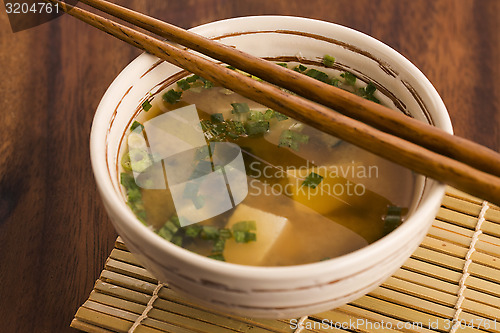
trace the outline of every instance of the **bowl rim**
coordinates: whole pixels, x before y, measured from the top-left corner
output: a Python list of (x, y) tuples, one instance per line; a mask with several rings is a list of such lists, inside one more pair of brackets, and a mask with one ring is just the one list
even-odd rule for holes
[[(101, 143), (105, 142), (105, 135), (107, 131), (110, 113), (106, 105), (111, 103), (116, 106), (114, 94), (123, 88), (124, 83), (130, 82), (130, 77), (135, 77), (145, 66), (150, 64), (151, 55), (143, 53), (129, 63), (113, 81), (102, 98), (97, 108), (93, 121), (90, 138), (90, 156), (95, 179), (103, 199), (118, 217), (119, 221), (135, 232), (138, 237), (148, 242), (156, 249), (163, 253), (167, 252), (189, 265), (197, 266), (203, 270), (225, 275), (231, 277), (241, 277), (260, 280), (279, 280), (291, 275), (294, 279), (311, 276), (311, 271), (315, 274), (325, 274), (333, 270), (341, 270), (367, 260), (372, 260), (374, 253), (383, 253), (389, 251), (398, 240), (411, 237), (425, 212), (433, 211), (440, 203), (445, 191), (445, 185), (431, 179), (427, 181), (428, 192), (417, 208), (400, 227), (375, 242), (347, 254), (324, 261), (288, 266), (250, 266), (217, 261), (186, 250), (166, 241), (154, 233), (138, 220), (115, 189), (107, 171), (107, 156)], [(259, 16), (247, 16), (225, 19), (212, 22), (195, 27), (188, 30), (201, 34), (205, 34), (209, 31), (218, 31), (217, 27), (227, 25), (244, 26), (250, 22), (254, 24), (271, 21), (278, 26), (280, 20), (284, 20), (299, 27), (305, 23), (335, 29), (347, 34), (351, 34), (353, 39), (362, 38), (363, 42), (380, 49), (391, 58), (391, 63), (396, 63), (410, 72), (418, 81), (422, 82), (422, 86), (434, 105), (433, 110), (439, 112), (431, 116), (440, 118), (440, 128), (452, 134), (451, 121), (443, 101), (432, 84), (417, 67), (402, 55), (384, 43), (366, 34), (338, 24), (309, 18), (281, 15), (261, 15)]]

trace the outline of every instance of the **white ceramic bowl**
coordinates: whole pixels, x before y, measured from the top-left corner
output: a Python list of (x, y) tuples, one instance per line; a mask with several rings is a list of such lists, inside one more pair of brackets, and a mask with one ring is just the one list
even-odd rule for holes
[[(373, 244), (343, 256), (326, 261), (303, 265), (283, 267), (256, 267), (237, 265), (209, 259), (183, 249), (165, 241), (139, 222), (125, 203), (120, 190), (117, 159), (121, 138), (144, 97), (164, 80), (181, 69), (166, 63), (158, 64), (158, 59), (148, 54), (143, 54), (129, 64), (113, 82), (102, 99), (95, 115), (91, 136), (91, 153), (92, 165), (99, 191), (112, 222), (128, 247), (148, 270), (161, 281), (166, 282), (174, 289), (189, 295), (201, 304), (248, 317), (287, 318), (316, 313), (342, 305), (363, 295), (375, 288), (400, 267), (421, 242), (434, 218), (444, 193), (444, 185), (432, 180), (422, 180), (420, 186), (420, 199), (416, 208), (398, 229)], [(334, 55), (338, 62), (359, 76), (368, 78), (387, 88), (398, 99), (400, 109), (411, 112), (412, 116), (451, 132), (451, 123), (444, 105), (433, 86), (417, 68), (400, 54), (384, 44), (364, 34), (335, 24), (303, 18), (280, 16), (259, 16), (222, 20), (194, 28), (194, 32), (214, 38), (257, 56), (300, 56), (306, 59), (316, 60), (326, 54)]]

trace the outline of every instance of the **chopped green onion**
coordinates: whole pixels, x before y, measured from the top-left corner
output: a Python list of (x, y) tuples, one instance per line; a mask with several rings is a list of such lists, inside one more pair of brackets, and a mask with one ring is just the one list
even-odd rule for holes
[(147, 112), (148, 111), (151, 109), (152, 105), (149, 100), (145, 100), (142, 104), (142, 106), (143, 110)]
[(308, 142), (309, 138), (309, 136), (301, 133), (290, 130), (285, 130), (281, 133), (280, 138), (280, 140), (278, 146), (279, 147), (288, 147), (292, 149), (292, 150), (299, 151), (300, 145), (300, 144), (304, 144)]
[(305, 73), (306, 75), (323, 82), (327, 83), (329, 79), (328, 75), (325, 73), (321, 71), (314, 69), (310, 69), (306, 72)]
[(212, 88), (214, 86), (213, 82), (210, 81), (203, 78), (204, 77), (199, 77), (199, 78), (203, 83), (203, 87), (206, 89)]
[(174, 224), (175, 223), (169, 220), (165, 224), (162, 228), (165, 228), (169, 230), (173, 234), (174, 234), (178, 231), (179, 227)]
[(245, 242), (247, 243), (252, 241), (256, 241), (256, 233), (248, 232), (245, 235)]
[(170, 89), (170, 90), (163, 94), (162, 99), (163, 97), (163, 100), (171, 104), (174, 104), (180, 101), (182, 95), (182, 91), (178, 92), (173, 89)]
[(231, 105), (233, 108), (232, 112), (233, 114), (237, 114), (246, 113), (250, 111), (250, 109), (247, 103), (231, 103)]
[(236, 242), (239, 243), (245, 243), (246, 241), (246, 232), (244, 231), (234, 231), (233, 233), (233, 237)]
[(219, 239), (215, 240), (212, 250), (212, 252), (216, 253), (220, 253), (223, 252), (225, 245), (225, 239), (223, 238), (217, 238)]
[(136, 206), (130, 206), (132, 210), (139, 220), (145, 225), (146, 225), (147, 214), (144, 208), (139, 208)]
[(222, 134), (226, 132), (226, 128), (225, 124), (219, 123), (213, 125), (213, 130), (217, 135)]
[(218, 238), (219, 236), (219, 231), (217, 227), (211, 226), (204, 226), (203, 225), (202, 230), (200, 235), (202, 239), (209, 240), (214, 240)]
[(256, 222), (254, 221), (241, 221), (236, 223), (232, 226), (233, 236), (233, 237), (237, 243), (247, 243), (251, 241), (256, 241), (256, 234), (250, 231), (255, 231), (256, 229)]
[(377, 88), (376, 87), (372, 82), (369, 82), (365, 88), (365, 93), (368, 95), (373, 95)]
[(180, 247), (182, 247), (183, 240), (182, 236), (178, 235), (174, 235), (176, 236), (173, 236), (171, 240), (170, 239), (171, 243), (172, 243)]
[(180, 225), (178, 217), (174, 215), (170, 217), (170, 218), (157, 232), (157, 234), (166, 239), (173, 242), (172, 238), (177, 235), (179, 230), (180, 230)]
[(243, 123), (239, 121), (229, 121), (227, 124), (228, 131), (237, 135), (240, 135), (245, 133), (245, 129)]
[(164, 227), (161, 228), (161, 229), (157, 231), (157, 234), (161, 237), (167, 240), (167, 241), (171, 241), (173, 237), (173, 235), (171, 231)]
[(201, 128), (204, 132), (210, 130), (210, 129), (212, 126), (213, 125), (211, 121), (207, 120), (201, 120), (200, 123)]
[(281, 113), (274, 111), (274, 115), (278, 121), (282, 121), (288, 119), (288, 116), (285, 115)]
[(227, 136), (232, 139), (236, 139), (240, 137), (241, 135), (245, 133), (245, 131), (244, 127), (242, 123), (238, 121), (230, 121), (226, 123), (227, 128), (228, 132), (227, 131)]
[(315, 188), (320, 184), (323, 179), (324, 178), (320, 175), (313, 172), (311, 172), (305, 179), (302, 184), (302, 186), (306, 186), (308, 187)]
[(120, 183), (125, 187), (127, 195), (127, 203), (130, 208), (141, 222), (145, 223), (146, 219), (146, 212), (142, 200), (142, 194), (139, 187), (136, 183), (133, 175), (128, 173), (120, 173)]
[(376, 103), (380, 104), (380, 100), (373, 96), (374, 95), (368, 95), (370, 96), (366, 96), (365, 98)]
[(177, 86), (184, 91), (189, 89), (191, 87), (187, 80), (185, 79), (181, 80), (180, 80), (176, 82)]
[(224, 122), (224, 118), (222, 114), (223, 113), (214, 113), (216, 114), (211, 114), (211, 121), (215, 123), (219, 123)]
[(120, 183), (124, 186), (127, 191), (136, 191), (134, 190), (140, 191), (140, 189), (135, 180), (133, 175), (125, 172), (122, 172), (120, 175)]
[(143, 132), (141, 131), (145, 128), (144, 127), (140, 122), (136, 121), (134, 121), (130, 128), (130, 131), (134, 131), (137, 128), (141, 129), (139, 131), (139, 132)]
[(199, 78), (199, 76), (197, 75), (193, 75), (188, 77), (187, 76), (186, 80), (188, 83), (192, 83), (196, 82)]
[(252, 232), (245, 231), (241, 231), (237, 230), (238, 231), (233, 231), (233, 237), (236, 243), (247, 243), (252, 241), (256, 241), (256, 234)]
[(173, 215), (169, 220), (174, 223), (177, 227), (180, 227), (180, 221), (178, 217), (179, 216)]
[(121, 164), (124, 169), (124, 170), (128, 171), (132, 171), (132, 165), (131, 167), (130, 157), (128, 153), (127, 153), (123, 155), (121, 160)]
[(354, 86), (357, 78), (354, 74), (351, 73), (346, 71), (347, 72), (345, 72), (339, 75), (344, 78), (346, 84), (353, 86)]
[(204, 83), (200, 81), (196, 81), (192, 83), (191, 84), (191, 89), (190, 87), (191, 92), (197, 93), (201, 93), (202, 89), (203, 89)]
[(120, 176), (120, 182), (127, 190), (130, 189), (139, 189), (135, 181), (134, 176), (128, 173), (121, 173)]
[(288, 68), (286, 67), (288, 67), (287, 63), (275, 63), (278, 65), (282, 67)]
[(368, 100), (370, 100), (377, 103), (381, 103), (380, 102), (375, 96), (372, 95), (374, 94), (376, 90), (376, 86), (371, 82), (369, 82), (365, 88), (359, 88), (357, 92), (358, 95)]
[(366, 97), (373, 96), (376, 90), (376, 86), (371, 82), (369, 82), (366, 87), (357, 89), (357, 93), (358, 95), (366, 98)]
[(225, 122), (219, 123), (215, 123), (210, 120), (201, 120), (200, 123), (205, 136), (208, 141), (223, 141), (225, 137), (226, 131), (227, 131)]
[(187, 226), (185, 229), (185, 235), (188, 237), (194, 238), (198, 236), (200, 233), (202, 229), (200, 226), (192, 225), (191, 226)]
[(137, 188), (133, 188), (135, 189), (128, 189), (127, 194), (127, 198), (130, 203), (138, 202), (142, 200), (142, 195), (141, 191)]
[(270, 109), (267, 109), (264, 114), (264, 118), (265, 120), (269, 120), (275, 116), (275, 114), (274, 110)]
[(329, 82), (326, 82), (329, 84), (336, 87), (339, 87), (340, 80), (336, 78), (331, 78)]
[(208, 256), (208, 258), (209, 258), (221, 261), (225, 261), (225, 259), (222, 253), (217, 253), (219, 254), (213, 254)]
[[(122, 159), (122, 165), (125, 169), (129, 169), (140, 173), (144, 171), (152, 165), (153, 163), (150, 156), (148, 152), (142, 149), (131, 149), (126, 155), (128, 155), (128, 161), (124, 162), (125, 156)], [(130, 167), (126, 167), (127, 163), (129, 163)]]
[(333, 66), (335, 62), (335, 58), (332, 56), (328, 55), (324, 55), (323, 60), (323, 64), (327, 67), (331, 67)]
[(402, 207), (394, 206), (388, 206), (386, 215), (384, 218), (384, 234), (386, 235), (388, 234), (397, 228), (402, 222), (402, 213), (403, 209)]
[(250, 111), (248, 119), (252, 121), (259, 121), (264, 120), (264, 114), (262, 112), (253, 110), (250, 110)]
[[(179, 246), (182, 246), (196, 238), (208, 241), (213, 241), (212, 252), (208, 257), (211, 258), (224, 261), (223, 253), (227, 239), (233, 238), (238, 243), (246, 243), (256, 241), (257, 237), (255, 232), (251, 232), (256, 230), (256, 225), (255, 221), (240, 221), (234, 224), (231, 229), (225, 228), (219, 228), (215, 226), (206, 226), (192, 225), (182, 228), (180, 226), (178, 217), (174, 214), (156, 233), (165, 239)], [(124, 182), (128, 182), (130, 180), (125, 179)]]
[(230, 230), (226, 228), (223, 228), (219, 230), (219, 237), (223, 239), (228, 239), (232, 237), (232, 235), (231, 230)]
[(303, 72), (308, 69), (306, 68), (308, 67), (301, 65), (303, 64), (300, 64), (293, 69), (294, 70), (298, 72)]
[(275, 116), (275, 112), (273, 111), (274, 110), (268, 109), (264, 112), (254, 110), (250, 110), (248, 120), (255, 121), (269, 120), (273, 118)]
[(179, 220), (177, 216), (173, 215), (156, 233), (163, 238), (169, 241), (178, 246), (182, 246), (183, 240), (183, 231), (180, 226)]
[(256, 222), (251, 220), (249, 221), (241, 221), (234, 224), (233, 223), (232, 230), (235, 231), (242, 231), (246, 232), (254, 230), (256, 230)]
[(267, 132), (269, 129), (269, 122), (267, 121), (249, 121), (245, 123), (244, 127), (246, 132), (249, 136), (262, 134)]

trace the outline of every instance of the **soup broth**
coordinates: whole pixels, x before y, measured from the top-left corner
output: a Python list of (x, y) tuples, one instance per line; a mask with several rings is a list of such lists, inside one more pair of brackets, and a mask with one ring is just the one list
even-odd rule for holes
[[(359, 249), (379, 239), (401, 224), (412, 202), (416, 178), (411, 171), (259, 104), (195, 75), (191, 75), (172, 84), (159, 94), (143, 102), (141, 111), (124, 137), (121, 158), (121, 181), (128, 204), (140, 220), (160, 236), (186, 249), (211, 258), (239, 264), (266, 266), (296, 265), (333, 258)], [(372, 83), (361, 82), (353, 74), (293, 63), (283, 65), (377, 102), (383, 98)]]

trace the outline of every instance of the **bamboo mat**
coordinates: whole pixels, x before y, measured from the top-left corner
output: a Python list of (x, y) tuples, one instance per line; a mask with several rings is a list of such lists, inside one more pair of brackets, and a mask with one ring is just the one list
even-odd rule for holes
[[(342, 307), (322, 313), (288, 320), (272, 320), (243, 318), (203, 308), (180, 296), (158, 281), (138, 263), (119, 238), (88, 300), (78, 309), (71, 326), (86, 332), (104, 333), (113, 332), (155, 333), (164, 332), (183, 333), (204, 332), (250, 332), (254, 333), (275, 332), (305, 333), (310, 332), (500, 332), (500, 209), (462, 192), (449, 188), (435, 221), (424, 241), (402, 268), (375, 290), (367, 295)], [(452, 326), (452, 319), (459, 323)]]

